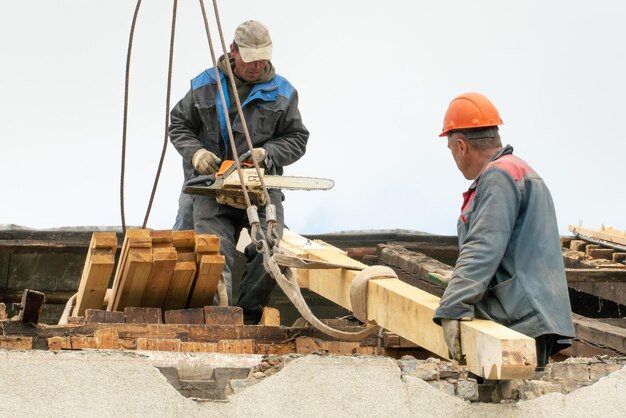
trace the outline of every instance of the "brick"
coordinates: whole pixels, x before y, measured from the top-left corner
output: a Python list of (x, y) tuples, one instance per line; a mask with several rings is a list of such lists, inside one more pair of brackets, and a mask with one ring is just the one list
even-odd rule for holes
[(518, 389), (519, 393), (519, 399), (524, 400), (531, 400), (549, 393), (561, 393), (562, 388), (560, 384), (536, 380), (528, 380), (523, 383)]
[(205, 322), (204, 310), (201, 308), (193, 308), (191, 309), (169, 310), (165, 312), (165, 324), (204, 324)]
[(10, 336), (0, 336), (0, 349), (15, 350), (28, 350), (32, 349), (32, 337)]
[(47, 339), (48, 343), (48, 348), (49, 350), (58, 351), (64, 349), (70, 349), (72, 348), (71, 344), (70, 337), (51, 337)]
[(162, 323), (162, 313), (160, 308), (136, 307), (125, 307), (124, 310), (125, 323), (147, 323), (158, 324)]
[(125, 317), (124, 312), (114, 311), (110, 311), (94, 309), (85, 309), (85, 319), (86, 323), (125, 323)]
[(267, 344), (257, 343), (257, 354), (270, 355), (276, 355), (291, 354), (296, 352), (295, 343), (279, 344)]
[(243, 325), (243, 310), (239, 307), (226, 307), (204, 306), (204, 311), (205, 323), (208, 325)]
[(609, 374), (622, 369), (622, 366), (614, 362), (608, 362), (606, 363), (600, 363), (590, 364), (590, 380), (595, 381), (599, 379), (608, 375)]
[(97, 342), (94, 337), (72, 336), (70, 339), (72, 349), (93, 349), (97, 348)]
[(476, 379), (469, 378), (467, 379), (459, 379), (457, 383), (457, 396), (465, 400), (473, 402), (478, 401), (479, 397), (478, 389), (478, 385)]
[(307, 354), (324, 350), (319, 339), (308, 337), (297, 337), (296, 340), (296, 353)]
[(438, 364), (434, 363), (423, 362), (416, 365), (415, 369), (408, 373), (410, 375), (421, 379), (427, 381), (438, 380), (440, 376)]
[(185, 342), (183, 341), (181, 345), (181, 351), (186, 352), (217, 352), (217, 343), (203, 342)]
[(137, 338), (137, 350), (164, 351), (172, 351), (176, 352), (181, 351), (181, 339), (151, 338)]
[(217, 346), (217, 352), (233, 354), (254, 354), (255, 350), (255, 344), (254, 340), (250, 339), (240, 339), (238, 340), (222, 340), (218, 341)]
[(569, 381), (586, 382), (590, 380), (589, 365), (586, 363), (574, 363), (564, 362), (562, 363), (556, 363), (552, 365), (551, 372), (551, 380), (556, 382), (561, 381)]
[(268, 307), (264, 307), (262, 317), (259, 325), (266, 326), (280, 326), (280, 313), (277, 308)]
[(430, 381), (432, 382), (428, 382), (431, 386), (446, 394), (453, 396), (455, 396), (455, 385), (451, 384), (446, 381)]

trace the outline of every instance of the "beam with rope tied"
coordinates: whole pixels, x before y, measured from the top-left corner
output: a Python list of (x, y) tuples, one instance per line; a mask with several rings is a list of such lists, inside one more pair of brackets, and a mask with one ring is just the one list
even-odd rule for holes
[[(367, 283), (365, 302), (365, 313), (367, 321), (397, 334), (431, 352), (443, 358), (449, 358), (442, 328), (434, 323), (432, 319), (439, 302), (438, 297), (403, 282), (396, 277), (387, 274), (387, 277), (372, 277)], [(532, 377), (535, 373), (536, 361), (535, 339), (488, 320), (475, 319), (476, 320), (461, 323), (461, 335), (463, 351), (468, 368), (474, 374), (488, 379), (506, 380)], [(368, 266), (350, 258), (342, 251), (323, 242), (309, 240), (285, 228), (279, 249), (284, 253), (313, 261), (341, 264), (342, 268), (328, 269), (296, 269), (297, 274), (304, 273), (299, 279), (299, 284), (345, 308), (354, 311), (350, 296), (352, 284), (359, 272)]]

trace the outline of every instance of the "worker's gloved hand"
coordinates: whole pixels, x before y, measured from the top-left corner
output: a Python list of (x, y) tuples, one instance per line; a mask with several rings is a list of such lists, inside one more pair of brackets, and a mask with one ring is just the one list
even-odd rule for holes
[(429, 273), (430, 279), (435, 282), (439, 282), (446, 287), (452, 277), (453, 271), (453, 270), (436, 269)]
[(199, 149), (194, 155), (192, 159), (192, 164), (197, 172), (202, 175), (213, 174), (219, 170), (219, 164), (221, 163), (221, 159), (211, 152), (205, 149)]
[[(461, 320), (453, 319), (447, 319), (443, 318), (441, 321), (442, 326), (444, 335), (444, 339), (452, 357), (454, 360), (461, 361), (463, 358), (461, 342), (460, 324)], [(463, 318), (462, 321), (467, 321), (471, 320), (471, 318)]]
[(256, 157), (256, 159), (258, 162), (260, 166), (265, 166), (265, 165), (261, 163), (265, 160), (266, 154), (266, 150), (263, 148), (258, 147), (260, 148), (253, 148), (252, 150), (252, 154), (246, 161), (251, 163), (254, 161), (253, 160), (252, 156)]

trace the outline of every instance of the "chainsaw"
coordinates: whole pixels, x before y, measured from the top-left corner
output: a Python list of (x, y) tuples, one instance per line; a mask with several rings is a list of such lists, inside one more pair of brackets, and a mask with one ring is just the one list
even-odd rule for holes
[[(214, 174), (199, 176), (188, 181), (184, 185), (183, 192), (187, 194), (210, 196), (215, 196), (218, 203), (225, 204), (238, 208), (246, 208), (246, 204), (239, 175), (237, 171), (237, 166), (233, 160), (225, 160), (221, 165), (219, 171)], [(333, 180), (321, 178), (272, 175), (264, 175), (265, 169), (259, 168), (266, 188), (271, 189), (304, 190), (330, 190), (334, 185)], [(258, 174), (251, 164), (243, 161), (249, 158), (251, 152), (247, 152), (239, 157), (241, 164), (244, 183), (252, 204), (261, 207), (267, 203)]]

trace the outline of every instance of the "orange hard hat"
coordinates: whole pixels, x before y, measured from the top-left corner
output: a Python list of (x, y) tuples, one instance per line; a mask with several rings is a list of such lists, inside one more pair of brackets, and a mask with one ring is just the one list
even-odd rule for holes
[(445, 115), (442, 132), (439, 136), (442, 137), (447, 136), (448, 132), (461, 129), (469, 129), (494, 126), (503, 124), (499, 114), (496, 108), (488, 98), (478, 93), (466, 93), (458, 96), (451, 101)]

